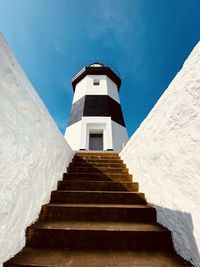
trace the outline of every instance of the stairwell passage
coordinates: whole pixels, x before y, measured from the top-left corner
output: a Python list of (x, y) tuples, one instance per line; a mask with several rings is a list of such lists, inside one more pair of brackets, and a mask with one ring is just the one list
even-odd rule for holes
[(156, 213), (155, 209), (147, 204), (144, 193), (138, 192), (138, 183), (132, 182), (132, 178), (123, 162), (117, 153), (109, 152), (78, 152), (68, 167), (68, 172), (63, 175), (63, 180), (58, 182), (58, 186), (57, 190), (51, 193), (51, 199), (49, 204), (43, 206), (38, 221), (29, 227), (26, 232), (26, 245), (24, 249), (13, 258), (4, 264), (4, 267), (64, 267), (68, 266), (77, 267), (98, 267), (111, 266), (120, 267), (143, 266), (147, 267), (166, 266), (191, 266), (176, 254), (173, 248), (170, 231), (160, 225), (156, 221)]

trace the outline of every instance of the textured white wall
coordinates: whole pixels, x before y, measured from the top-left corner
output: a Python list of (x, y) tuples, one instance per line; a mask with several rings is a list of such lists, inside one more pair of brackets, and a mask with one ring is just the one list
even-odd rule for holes
[[(73, 99), (73, 103), (74, 103), (84, 96), (87, 95), (108, 95), (112, 98), (119, 103), (120, 103), (118, 91), (117, 86), (110, 78), (105, 75), (88, 75), (82, 79), (76, 86), (74, 95)], [(93, 81), (94, 79), (98, 79), (100, 80), (100, 84), (98, 85), (93, 85)]]
[(0, 266), (5, 261), (22, 249), (25, 243), (25, 231), (26, 227), (36, 220), (40, 211), (41, 205), (49, 201), (51, 190), (55, 189), (58, 181), (61, 177), (73, 155), (72, 151), (59, 131), (50, 115), (23, 72), (6, 43), (2, 35), (0, 35), (0, 249)]
[(181, 70), (171, 83), (158, 102), (136, 132), (131, 138), (121, 154), (121, 156), (140, 185), (140, 191), (145, 192), (148, 202), (156, 207), (158, 220), (162, 224), (172, 231), (174, 245), (178, 253), (197, 266), (200, 266), (200, 258), (199, 254), (200, 246), (200, 146), (200, 42), (194, 49)]

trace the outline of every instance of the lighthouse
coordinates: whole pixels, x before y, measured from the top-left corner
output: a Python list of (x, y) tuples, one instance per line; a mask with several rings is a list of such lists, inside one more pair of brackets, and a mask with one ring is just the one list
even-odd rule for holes
[(117, 74), (109, 67), (99, 63), (94, 63), (85, 67), (72, 78), (72, 83), (74, 94), (71, 111), (67, 127), (65, 133), (65, 138), (73, 150), (121, 151), (123, 147), (128, 141), (128, 137), (126, 128), (119, 97), (119, 91), (121, 83), (121, 80)]

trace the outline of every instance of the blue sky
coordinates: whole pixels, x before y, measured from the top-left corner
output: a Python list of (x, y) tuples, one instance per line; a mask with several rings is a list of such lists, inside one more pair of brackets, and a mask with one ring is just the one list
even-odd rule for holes
[(94, 61), (100, 61), (112, 67), (122, 78), (120, 97), (129, 137), (136, 130), (155, 104), (176, 74), (181, 68), (185, 60), (200, 38), (200, 0), (63, 0), (0, 0), (0, 30), (4, 35), (22, 67), (58, 125), (59, 129), (64, 132), (71, 108), (72, 96), (71, 77), (84, 66)]

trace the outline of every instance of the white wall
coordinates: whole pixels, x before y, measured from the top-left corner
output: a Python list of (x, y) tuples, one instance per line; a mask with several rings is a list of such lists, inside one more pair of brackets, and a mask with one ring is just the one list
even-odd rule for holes
[[(74, 95), (73, 102), (74, 103), (84, 96), (87, 95), (108, 95), (112, 98), (119, 103), (120, 103), (118, 91), (117, 86), (110, 78), (105, 75), (88, 75), (82, 79), (76, 86)], [(100, 80), (100, 84), (98, 85), (93, 85), (93, 81), (94, 79), (98, 79)]]
[(113, 147), (114, 151), (116, 151), (120, 152), (126, 144), (128, 141), (128, 136), (126, 128), (119, 124), (113, 121), (112, 122), (112, 131)]
[(76, 85), (74, 93), (72, 105), (74, 103), (80, 99), (84, 96), (85, 96), (86, 92), (87, 78), (88, 77), (85, 77)]
[(140, 191), (145, 192), (148, 201), (151, 205), (156, 206), (158, 221), (162, 224), (169, 228), (172, 232), (174, 245), (178, 253), (197, 266), (200, 266), (200, 258), (199, 254), (200, 246), (200, 146), (200, 42), (194, 49), (181, 70), (174, 79), (143, 123), (131, 138), (121, 154), (121, 156), (140, 185)]
[(107, 94), (112, 98), (119, 103), (120, 103), (119, 94), (119, 92), (116, 84), (108, 77), (106, 77), (107, 83)]
[(69, 126), (67, 126), (65, 133), (65, 138), (67, 142), (73, 150), (78, 150), (83, 147), (81, 147), (81, 142), (82, 124), (82, 120), (79, 121)]
[(36, 93), (8, 47), (2, 35), (0, 35), (0, 249), (0, 265), (21, 250), (25, 243), (25, 233), (26, 227), (36, 220), (41, 209), (41, 205), (49, 201), (51, 190), (55, 189), (57, 184), (73, 155), (72, 151), (59, 131), (44, 105)]

